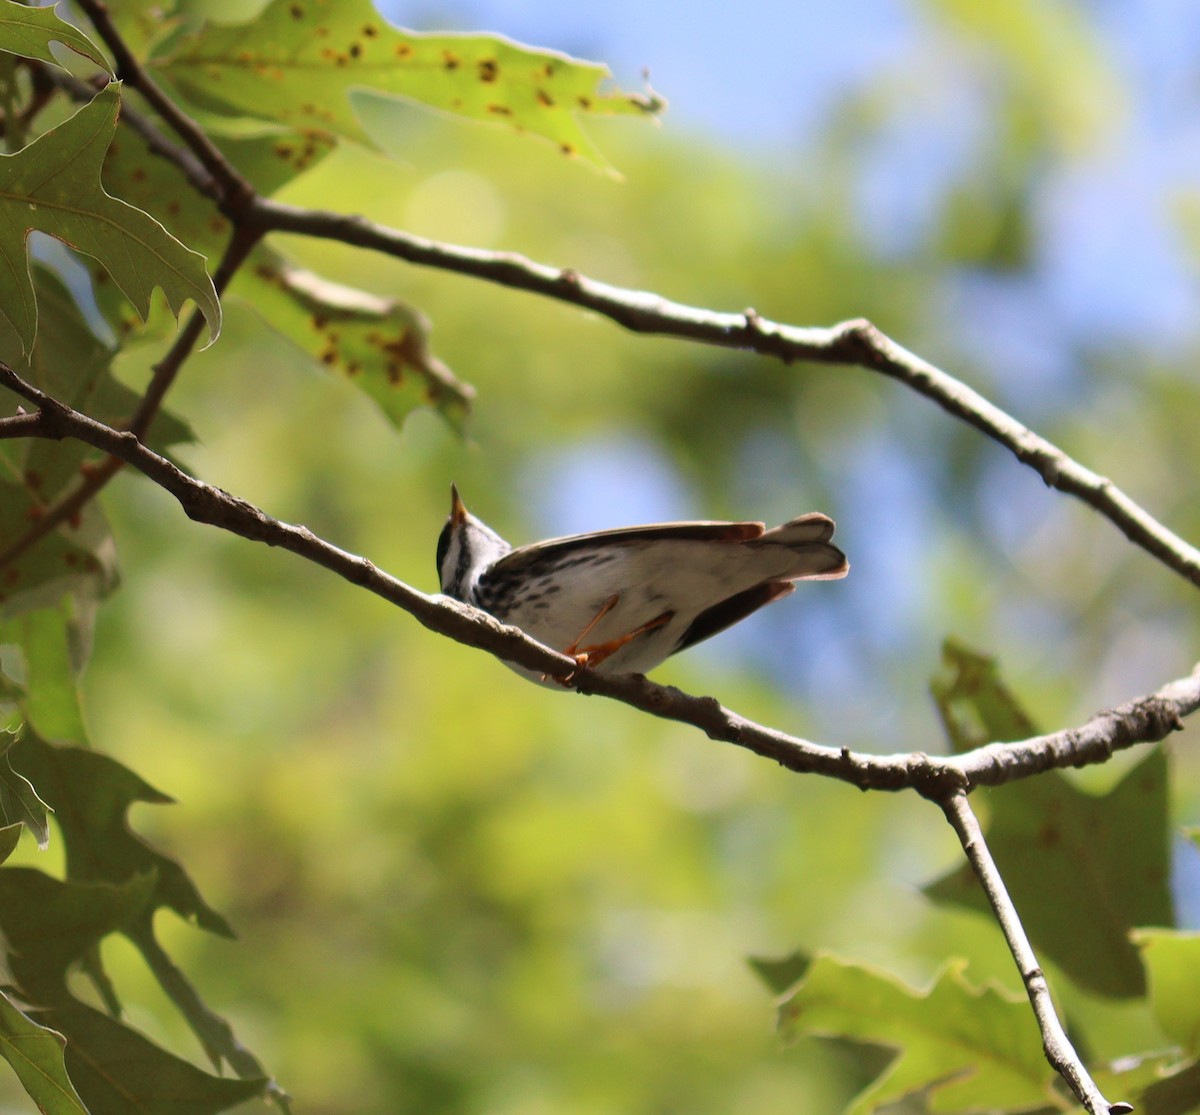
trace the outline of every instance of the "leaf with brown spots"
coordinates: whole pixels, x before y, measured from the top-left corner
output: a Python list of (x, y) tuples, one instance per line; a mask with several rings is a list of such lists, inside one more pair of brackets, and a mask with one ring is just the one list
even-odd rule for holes
[(413, 33), (394, 27), (381, 18), (368, 0), (340, 0), (336, 5), (310, 0), (273, 0), (255, 21), (231, 26), (212, 23), (180, 43), (174, 53), (152, 63), (165, 79), (200, 106), (326, 132), (366, 144), (372, 143), (352, 105), (354, 97), (372, 95), (394, 101), (402, 112), (408, 101), (480, 121), (490, 121), (547, 140), (563, 152), (605, 169), (608, 165), (579, 123), (579, 115), (656, 116), (666, 105), (656, 96), (604, 88), (611, 75), (606, 67), (556, 52), (531, 48), (495, 35)]
[(454, 427), (461, 430), (474, 393), (429, 348), (429, 323), (419, 312), (394, 299), (386, 299), (330, 281), (287, 264), (279, 257), (263, 249), (255, 255), (254, 265), (240, 274), (231, 288), (231, 294), (245, 300), (265, 322), (305, 352), (324, 370), (348, 379), (368, 395), (397, 426), (417, 407), (432, 406)]
[[(1136, 926), (1175, 924), (1170, 885), (1170, 853), (1167, 758), (1161, 746), (1149, 752), (1109, 793), (1098, 796), (1081, 791), (1067, 776), (1056, 771), (985, 791), (991, 817), (986, 837), (1033, 944), (1081, 986), (1117, 999), (1142, 996), (1147, 989), (1142, 964), (1128, 934)], [(933, 684), (947, 729), (955, 743), (1014, 740), (1036, 734), (1032, 723), (999, 678), (993, 661), (952, 642), (944, 648), (948, 671)], [(991, 918), (990, 908), (974, 873), (965, 865), (923, 888), (933, 901), (977, 910)], [(962, 724), (976, 725), (964, 738)]]

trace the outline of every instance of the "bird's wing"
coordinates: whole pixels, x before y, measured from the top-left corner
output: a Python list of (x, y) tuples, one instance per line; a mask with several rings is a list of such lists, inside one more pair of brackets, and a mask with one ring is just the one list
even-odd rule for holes
[(510, 576), (517, 573), (527, 574), (536, 572), (539, 566), (559, 564), (578, 552), (592, 550), (610, 545), (668, 540), (693, 540), (734, 542), (758, 539), (766, 533), (762, 522), (725, 522), (693, 521), (643, 525), (549, 539), (515, 549), (497, 561), (489, 570), (489, 575)]

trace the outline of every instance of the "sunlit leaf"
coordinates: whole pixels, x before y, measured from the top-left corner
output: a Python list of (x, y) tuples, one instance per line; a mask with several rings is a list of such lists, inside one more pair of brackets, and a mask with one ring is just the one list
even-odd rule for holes
[(30, 7), (13, 0), (0, 0), (0, 51), (55, 64), (56, 60), (49, 48), (50, 42), (59, 42), (110, 72), (109, 65), (103, 54), (82, 31), (61, 19), (53, 7)]
[(45, 1115), (89, 1115), (67, 1073), (64, 1061), (64, 1040), (62, 1035), (33, 1021), (15, 1006), (7, 996), (0, 992), (0, 1054), (8, 1061), (32, 1100)]
[[(1059, 772), (1052, 772), (986, 791), (991, 820), (985, 835), (1034, 946), (1083, 986), (1112, 997), (1138, 997), (1146, 991), (1143, 967), (1128, 934), (1135, 926), (1175, 924), (1169, 881), (1170, 863), (1167, 759), (1162, 749), (1154, 749), (1103, 797), (1085, 793)], [(992, 660), (951, 644), (945, 649), (950, 673), (933, 687), (946, 727), (956, 747), (1021, 738), (1036, 734), (1030, 720), (998, 678)], [(991, 918), (991, 909), (974, 873), (965, 865), (924, 888), (931, 899), (976, 910)]]
[(433, 406), (454, 426), (460, 429), (474, 391), (456, 378), (448, 367), (431, 352), (428, 321), (422, 315), (394, 299), (384, 299), (288, 266), (276, 256), (261, 252), (252, 271), (241, 276), (230, 291), (246, 300), (267, 323), (306, 353), (321, 367), (356, 383), (398, 426), (415, 407)]
[(26, 255), (26, 237), (32, 228), (46, 232), (100, 262), (143, 317), (149, 311), (152, 290), (159, 286), (177, 313), (187, 299), (193, 300), (204, 314), (213, 337), (220, 328), (220, 305), (202, 257), (176, 241), (153, 217), (107, 194), (100, 183), (101, 164), (115, 129), (120, 100), (117, 85), (110, 85), (77, 113), (15, 154), (0, 157), (0, 314), (9, 320), (25, 352), (32, 349), (37, 326), (37, 307)]
[(1200, 1052), (1200, 933), (1144, 928), (1133, 932), (1133, 940), (1139, 949), (1148, 974), (1148, 998), (1155, 1016), (1165, 1033), (1191, 1057), (1195, 1058)]
[(10, 758), (18, 740), (12, 732), (0, 731), (0, 819), (6, 827), (20, 825), (28, 828), (43, 851), (49, 845), (49, 808), (39, 795), (30, 780), (14, 769)]
[(861, 1115), (918, 1091), (926, 1091), (932, 1111), (1017, 1110), (1046, 1106), (1051, 1100), (1054, 1074), (1044, 1057), (1039, 1030), (1024, 996), (1011, 996), (994, 987), (974, 987), (965, 979), (961, 967), (949, 967), (928, 990), (917, 990), (881, 970), (820, 954), (780, 1008), (780, 1028), (786, 1036), (816, 1035), (840, 1037), (895, 1047), (898, 1053), (883, 1075), (860, 1095), (849, 1111)]
[(368, 0), (341, 0), (336, 5), (310, 0), (273, 0), (254, 22), (232, 26), (211, 24), (158, 64), (165, 76), (198, 102), (277, 121), (292, 127), (370, 142), (351, 104), (352, 89), (402, 98), (479, 121), (496, 123), (549, 140), (565, 153), (604, 167), (604, 159), (579, 124), (579, 115), (656, 114), (664, 105), (656, 97), (603, 89), (608, 69), (555, 52), (535, 49), (492, 35), (422, 34), (399, 30), (382, 19)]

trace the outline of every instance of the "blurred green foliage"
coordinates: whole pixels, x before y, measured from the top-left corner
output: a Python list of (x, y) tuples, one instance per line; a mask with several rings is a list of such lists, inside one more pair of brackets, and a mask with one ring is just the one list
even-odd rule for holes
[[(191, 523), (145, 479), (123, 474), (104, 493), (125, 583), (101, 608), (82, 703), (91, 742), (180, 803), (130, 812), (133, 828), (182, 861), (205, 898), (239, 933), (235, 944), (159, 911), (154, 928), (171, 955), (309, 1114), (687, 1112), (691, 1115), (839, 1111), (872, 1080), (881, 1056), (810, 1038), (785, 1046), (773, 1032), (772, 1001), (745, 958), (830, 949), (928, 987), (950, 957), (962, 958), (971, 986), (1021, 987), (998, 932), (985, 917), (928, 903), (919, 888), (961, 863), (954, 836), (928, 804), (801, 778), (620, 705), (541, 690), (304, 562)], [(927, 689), (946, 633), (999, 653), (1007, 682), (1039, 724), (1064, 725), (1188, 670), (1197, 637), (1185, 587), (969, 430), (858, 369), (797, 367), (623, 332), (566, 306), (319, 241), (280, 236), (273, 245), (305, 268), (421, 309), (440, 357), (478, 392), (464, 439), (432, 411), (414, 411), (399, 433), (367, 398), (267, 331), (250, 306), (229, 300), (221, 342), (191, 359), (169, 401), (197, 435), (176, 453), (196, 474), (429, 590), (451, 479), (479, 513), (513, 541), (661, 516), (780, 520), (813, 508), (832, 514), (854, 570), (845, 583), (816, 586), (660, 671), (661, 680), (708, 693), (765, 724), (865, 750), (947, 749)], [(282, 189), (284, 200), (364, 215), (423, 236), (504, 249), (685, 302), (816, 325), (862, 315), (1008, 406), (1190, 537), (1199, 536), (1197, 394), (1190, 349), (1103, 346), (1047, 320), (1067, 371), (1053, 390), (1020, 366), (1021, 346), (987, 348), (957, 296), (962, 284), (1028, 281), (1037, 251), (1043, 185), (1098, 144), (1117, 143), (1128, 91), (1090, 34), (1086, 11), (1061, 5), (985, 5), (925, 4), (927, 73), (874, 75), (835, 104), (817, 145), (765, 167), (691, 139), (615, 121), (590, 125), (622, 183), (498, 132), (359, 104), (363, 126), (388, 156), (343, 146)], [(864, 216), (861, 193), (897, 121), (921, 115), (920, 78), (979, 113), (970, 159), (948, 168), (926, 222), (899, 239)], [(1051, 969), (1052, 983), (1097, 1062), (1170, 1044), (1150, 1003), (1105, 1001)], [(204, 1058), (126, 936), (113, 935), (100, 950), (132, 1022), (180, 1056)], [(1196, 817), (1197, 771), (1183, 740), (1172, 752), (1176, 819)], [(39, 854), (27, 835), (9, 863), (60, 871), (61, 846)], [(115, 372), (137, 387), (157, 350), (119, 352)], [(1133, 758), (1071, 780), (1094, 792), (1112, 788)], [(1195, 880), (1194, 849), (1179, 847), (1180, 880)], [(19, 1086), (0, 1075), (0, 1097), (23, 1112)]]

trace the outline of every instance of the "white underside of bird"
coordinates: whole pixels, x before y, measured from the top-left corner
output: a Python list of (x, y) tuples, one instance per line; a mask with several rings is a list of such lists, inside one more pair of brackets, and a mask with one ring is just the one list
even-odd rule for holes
[[(648, 525), (546, 540), (515, 549), (464, 508), (455, 491), (452, 512), (438, 549), (443, 592), (479, 607), (555, 650), (574, 656), (580, 664), (609, 673), (647, 673), (671, 655), (724, 629), (761, 607), (792, 592), (796, 580), (843, 578), (849, 569), (844, 555), (829, 542), (835, 527), (828, 517), (814, 512), (769, 530), (757, 522), (686, 522)], [(544, 676), (514, 665), (518, 672), (539, 682)]]

